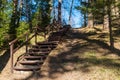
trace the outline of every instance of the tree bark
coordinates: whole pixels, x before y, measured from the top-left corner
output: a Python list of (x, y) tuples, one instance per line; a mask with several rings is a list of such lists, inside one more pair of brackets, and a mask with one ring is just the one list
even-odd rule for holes
[[(114, 41), (112, 31), (112, 24), (111, 19), (112, 21), (111, 16), (111, 4), (108, 4), (108, 8), (107, 12), (109, 21), (109, 36), (110, 40), (109, 38), (110, 42), (110, 46), (112, 50), (114, 47)], [(108, 0), (108, 3), (111, 3), (110, 0)]]
[(9, 38), (10, 41), (16, 38), (16, 28), (19, 27), (19, 21), (20, 17), (19, 16), (19, 12), (17, 10), (18, 4), (18, 0), (13, 0), (14, 7), (13, 10), (11, 18), (10, 26), (9, 24), (10, 28), (9, 30), (10, 40)]
[(31, 7), (32, 1), (30, 0), (26, 0), (26, 11), (28, 20), (29, 26), (29, 31), (32, 32), (32, 24), (33, 26), (32, 21), (32, 14)]
[(109, 28), (109, 21), (108, 14), (105, 14), (104, 16), (103, 29), (105, 30)]
[(61, 8), (62, 0), (58, 0), (58, 21), (60, 25), (61, 23)]
[[(92, 28), (94, 26), (93, 23), (93, 15), (92, 11), (89, 12), (88, 10), (88, 22), (87, 27)], [(90, 7), (91, 9), (92, 1), (93, 0), (88, 0), (88, 9)]]
[(87, 25), (87, 17), (85, 12), (84, 14), (84, 27), (88, 26)]
[(74, 0), (72, 0), (71, 7), (70, 8), (69, 19), (69, 24), (70, 24), (72, 12), (73, 4)]
[(92, 28), (93, 26), (93, 17), (92, 13), (88, 13), (88, 23), (87, 27)]

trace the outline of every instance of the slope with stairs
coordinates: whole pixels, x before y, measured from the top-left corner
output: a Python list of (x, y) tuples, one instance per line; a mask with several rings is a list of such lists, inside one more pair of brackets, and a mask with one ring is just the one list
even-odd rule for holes
[(37, 43), (35, 46), (34, 44), (32, 48), (28, 50), (29, 51), (22, 56), (22, 57), (23, 58), (17, 61), (15, 67), (14, 65), (14, 70), (19, 71), (35, 71), (40, 70), (40, 66), (44, 63), (44, 61), (49, 53), (50, 53), (53, 48), (56, 48), (57, 44), (56, 42), (50, 42), (52, 43), (46, 42), (42, 43), (43, 44)]
[(34, 45), (32, 45), (32, 46), (25, 54), (18, 58), (18, 59), (13, 67), (13, 73), (17, 74), (16, 73), (26, 72), (30, 72), (30, 71), (34, 73), (35, 72), (40, 71), (42, 65), (51, 51), (55, 49), (60, 41), (61, 41), (61, 39), (69, 29), (69, 27), (65, 28), (63, 28), (56, 32), (51, 33), (50, 36), (49, 36), (47, 41), (42, 42), (38, 42)]

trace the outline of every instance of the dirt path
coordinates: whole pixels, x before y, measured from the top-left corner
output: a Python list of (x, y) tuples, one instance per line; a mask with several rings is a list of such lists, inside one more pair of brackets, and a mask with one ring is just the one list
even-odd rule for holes
[[(120, 58), (117, 54), (110, 51), (108, 47), (108, 50), (106, 47), (107, 45), (103, 43), (98, 40), (95, 40), (88, 37), (91, 35), (84, 35), (77, 30), (75, 30), (73, 31), (68, 33), (68, 34), (64, 39), (62, 43), (58, 45), (58, 47), (50, 53), (50, 54), (43, 65), (38, 75), (26, 78), (25, 80), (120, 80)], [(8, 64), (9, 66), (9, 61), (5, 68), (1, 74), (5, 74), (0, 76), (0, 80), (11, 80), (4, 77), (9, 77), (12, 75), (7, 73), (9, 73), (7, 66)], [(6, 73), (4, 72), (5, 70), (6, 72)], [(92, 35), (94, 35), (93, 33)], [(12, 80), (12, 78), (10, 79)]]

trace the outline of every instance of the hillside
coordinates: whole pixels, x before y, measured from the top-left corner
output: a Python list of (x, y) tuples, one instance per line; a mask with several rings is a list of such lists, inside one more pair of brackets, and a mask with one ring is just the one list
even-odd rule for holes
[[(115, 48), (114, 50), (110, 50), (109, 44), (108, 31), (102, 31), (99, 27), (95, 27), (94, 29), (85, 28), (77, 29), (73, 29), (67, 33), (68, 34), (64, 37), (63, 37), (62, 41), (55, 50), (53, 50), (45, 61), (43, 65), (41, 70), (38, 75), (33, 74), (25, 79), (26, 80), (120, 80), (120, 56), (119, 51), (120, 53), (119, 39), (118, 37), (119, 35), (114, 36), (115, 40)], [(10, 66), (9, 61), (8, 62), (2, 71), (0, 75), (0, 79), (5, 80), (9, 80), (13, 78), (14, 76), (10, 73), (9, 64)], [(18, 53), (20, 52), (19, 50)], [(9, 77), (10, 79), (7, 78)], [(12, 76), (11, 78), (11, 74)]]

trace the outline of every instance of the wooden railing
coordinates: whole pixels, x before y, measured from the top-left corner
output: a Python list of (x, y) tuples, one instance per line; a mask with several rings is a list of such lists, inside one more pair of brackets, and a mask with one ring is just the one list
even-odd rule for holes
[[(15, 39), (9, 43), (10, 47), (10, 52), (11, 66), (11, 73), (13, 73), (14, 63), (14, 53), (18, 50), (23, 46), (25, 45), (26, 47), (26, 53), (28, 50), (28, 43), (34, 36), (35, 38), (35, 43), (37, 43), (37, 32), (35, 31), (33, 35), (30, 37), (29, 36), (29, 32), (28, 32), (24, 34), (20, 37), (16, 39)], [(26, 40), (21, 44), (15, 48), (15, 42), (16, 44), (19, 40), (20, 39), (22, 38), (26, 38)]]

